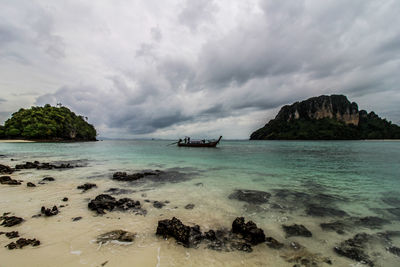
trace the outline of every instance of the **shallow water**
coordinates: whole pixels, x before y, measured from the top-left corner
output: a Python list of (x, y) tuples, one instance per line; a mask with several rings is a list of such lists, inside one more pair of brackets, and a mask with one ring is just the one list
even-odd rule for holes
[[(78, 265), (99, 266), (107, 261), (106, 266), (291, 266), (295, 264), (286, 260), (300, 253), (309, 253), (331, 258), (334, 266), (356, 266), (357, 262), (337, 255), (333, 250), (334, 246), (360, 232), (375, 233), (387, 230), (400, 230), (400, 218), (389, 212), (389, 208), (399, 208), (400, 186), (400, 142), (368, 141), (297, 142), (289, 141), (223, 141), (217, 149), (201, 148), (180, 148), (168, 145), (171, 141), (102, 141), (83, 143), (0, 143), (0, 163), (11, 166), (28, 161), (37, 160), (41, 162), (68, 161), (83, 167), (63, 170), (23, 170), (10, 175), (15, 179), (36, 183), (46, 176), (52, 176), (57, 180), (34, 188), (27, 188), (25, 183), (19, 186), (0, 185), (0, 212), (10, 212), (26, 220), (20, 225), (9, 228), (1, 227), (0, 231), (18, 230), (23, 237), (39, 239), (42, 244), (38, 247), (29, 247), (19, 250), (0, 249), (1, 266), (13, 266), (29, 264), (33, 266), (74, 266)], [(229, 228), (236, 217), (243, 216), (248, 220), (253, 220), (264, 232), (289, 246), (290, 242), (295, 241), (307, 248), (300, 252), (289, 249), (274, 250), (263, 244), (253, 247), (253, 252), (219, 252), (203, 248), (185, 248), (177, 244), (174, 239), (164, 240), (154, 235), (158, 220), (170, 219), (175, 216), (187, 225), (199, 224), (202, 231), (220, 228)], [(100, 217), (87, 208), (88, 201), (110, 188), (123, 188), (136, 191), (115, 197), (129, 197), (140, 201), (148, 212), (146, 216), (115, 212)], [(322, 230), (319, 224), (346, 218), (342, 217), (319, 217), (306, 215), (308, 205), (317, 205), (341, 210), (354, 217), (377, 216), (391, 222), (375, 229), (358, 226), (347, 229), (343, 235)], [(115, 181), (110, 178), (115, 171), (126, 171), (130, 173), (145, 169), (160, 170), (174, 173), (174, 178), (166, 181), (150, 181), (146, 179), (133, 183)], [(94, 241), (99, 234), (116, 229), (122, 229), (137, 233), (135, 241), (130, 245), (110, 244), (100, 246)], [(368, 244), (367, 251), (377, 266), (399, 266), (400, 258), (386, 251), (387, 243)], [(266, 204), (253, 204), (228, 198), (237, 189), (253, 189), (269, 192), (273, 195)], [(286, 238), (281, 224), (304, 224), (313, 234), (312, 238), (298, 237)], [(67, 204), (57, 216), (46, 218), (30, 218), (40, 212), (40, 206), (49, 206)], [(96, 183), (98, 187), (83, 193), (75, 187), (86, 182)], [(170, 201), (163, 209), (157, 209), (143, 199)], [(4, 246), (10, 242), (3, 234), (0, 238), (0, 245)], [(400, 239), (392, 238), (392, 245), (400, 247)], [(71, 217), (83, 216), (81, 221), (72, 222)], [(191, 202), (195, 209), (189, 210), (183, 207)], [(64, 196), (69, 198), (68, 202), (61, 201)], [(330, 266), (320, 262), (319, 266)]]

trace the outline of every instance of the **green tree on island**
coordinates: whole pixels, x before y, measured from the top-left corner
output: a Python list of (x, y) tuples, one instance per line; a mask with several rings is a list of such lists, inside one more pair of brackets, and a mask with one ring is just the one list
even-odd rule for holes
[(86, 122), (83, 116), (77, 115), (66, 107), (59, 105), (59, 107), (53, 107), (47, 103), (44, 107), (32, 107), (29, 109), (25, 109), (21, 108), (18, 112), (13, 113), (11, 118), (5, 122), (4, 126), (0, 126), (0, 138), (19, 138), (28, 139), (51, 140), (82, 140), (87, 141), (96, 140), (96, 129), (90, 124)]

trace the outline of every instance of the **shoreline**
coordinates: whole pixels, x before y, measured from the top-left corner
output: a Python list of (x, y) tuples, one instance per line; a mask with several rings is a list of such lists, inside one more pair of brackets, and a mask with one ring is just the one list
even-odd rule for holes
[(0, 143), (29, 143), (38, 142), (36, 141), (28, 140), (18, 139), (12, 140), (14, 139), (0, 139)]

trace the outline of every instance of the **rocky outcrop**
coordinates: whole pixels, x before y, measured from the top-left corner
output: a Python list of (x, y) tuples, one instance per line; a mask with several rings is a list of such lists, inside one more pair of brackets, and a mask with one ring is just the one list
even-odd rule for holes
[(54, 169), (64, 169), (75, 168), (69, 163), (62, 163), (58, 165), (49, 163), (40, 163), (39, 161), (35, 161), (33, 162), (27, 162), (24, 164), (19, 164), (15, 166), (15, 169), (19, 170), (22, 169), (39, 169), (37, 170), (43, 169), (47, 170)]
[(333, 118), (348, 124), (358, 125), (359, 121), (359, 117), (358, 106), (355, 102), (351, 103), (346, 96), (342, 95), (333, 95), (329, 96), (324, 95), (317, 97), (313, 97), (307, 100), (301, 102), (297, 102), (291, 105), (286, 105), (281, 109), (276, 117), (277, 120), (282, 120), (289, 121), (297, 119), (308, 119), (312, 120), (314, 119)]
[(367, 253), (365, 252), (366, 244), (366, 243), (373, 237), (368, 234), (364, 233), (359, 233), (354, 236), (354, 237), (344, 241), (339, 244), (338, 246), (334, 247), (334, 251), (338, 254), (340, 255), (354, 260), (368, 265), (369, 266), (374, 266), (374, 264)]
[(130, 174), (128, 174), (125, 172), (115, 172), (113, 175), (113, 180), (122, 181), (135, 181), (143, 178), (149, 176), (157, 176), (161, 174), (162, 172), (158, 170), (154, 171), (148, 171)]
[(26, 246), (30, 245), (33, 246), (38, 246), (40, 245), (40, 241), (36, 239), (32, 239), (20, 238), (15, 242), (12, 242), (5, 246), (10, 250), (17, 249), (21, 249)]
[(160, 235), (166, 238), (170, 236), (175, 238), (181, 244), (186, 247), (193, 247), (200, 243), (202, 239), (202, 234), (198, 225), (192, 226), (192, 227), (185, 225), (177, 218), (173, 217), (171, 220), (167, 219), (159, 221), (157, 226), (156, 235)]
[(23, 218), (18, 217), (14, 216), (10, 216), (4, 215), (2, 216), (0, 216), (0, 220), (2, 220), (2, 221), (1, 225), (7, 227), (11, 227), (19, 224), (23, 222), (24, 221)]
[(125, 198), (117, 199), (109, 195), (105, 194), (100, 194), (95, 199), (90, 201), (88, 205), (88, 208), (95, 211), (99, 214), (105, 214), (105, 211), (132, 211), (139, 215), (145, 215), (147, 210), (142, 209), (141, 205), (139, 201), (135, 201), (129, 198)]
[(350, 102), (345, 95), (333, 95), (329, 96), (324, 95), (317, 97), (313, 97), (306, 100), (282, 107), (275, 119), (271, 120), (263, 127), (252, 133), (250, 137), (251, 140), (274, 139), (300, 139), (311, 140), (354, 139), (395, 139), (400, 138), (400, 127), (382, 119), (373, 112), (368, 113), (364, 110), (358, 111), (358, 105), (354, 102)]
[(10, 167), (9, 166), (0, 164), (0, 174), (10, 174), (14, 172), (14, 171), (15, 170)]
[(244, 217), (239, 217), (234, 220), (230, 231), (226, 229), (212, 230), (202, 233), (199, 225), (189, 226), (185, 225), (177, 218), (173, 217), (171, 220), (167, 219), (159, 221), (156, 234), (165, 237), (163, 238), (174, 237), (178, 243), (186, 247), (197, 247), (202, 241), (206, 244), (208, 249), (228, 252), (237, 250), (245, 252), (252, 252), (252, 245), (256, 245), (268, 241), (268, 246), (278, 249), (284, 245), (272, 238), (266, 238), (262, 229), (258, 228), (254, 222), (250, 221), (246, 223)]
[(97, 187), (97, 185), (93, 183), (85, 183), (85, 184), (78, 186), (77, 189), (80, 189), (84, 191), (82, 192), (86, 192), (86, 191), (91, 189), (92, 188)]
[(1, 184), (14, 185), (20, 185), (21, 183), (22, 182), (13, 179), (9, 176), (1, 176), (0, 178), (0, 182)]
[(240, 201), (246, 202), (250, 204), (260, 204), (267, 203), (269, 199), (271, 196), (271, 194), (267, 192), (256, 190), (250, 190), (238, 189), (233, 192), (233, 193), (229, 195), (229, 199), (236, 199)]
[(59, 212), (58, 208), (56, 207), (58, 206), (53, 206), (53, 208), (49, 209), (51, 208), (45, 208), (43, 205), (41, 208), (41, 214), (42, 214), (47, 217), (54, 216), (58, 214)]
[(286, 235), (287, 237), (296, 236), (311, 237), (312, 235), (312, 234), (305, 226), (296, 224), (292, 224), (294, 225), (282, 225), (283, 228), (286, 233)]

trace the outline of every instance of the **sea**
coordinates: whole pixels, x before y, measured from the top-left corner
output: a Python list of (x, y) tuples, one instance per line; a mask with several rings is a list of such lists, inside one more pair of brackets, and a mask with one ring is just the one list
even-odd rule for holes
[[(17, 231), (21, 237), (40, 239), (41, 246), (10, 250), (4, 247), (14, 240), (0, 234), (0, 266), (233, 266), (334, 266), (400, 266), (400, 257), (393, 248), (400, 247), (400, 141), (236, 141), (222, 140), (217, 148), (178, 147), (170, 140), (105, 140), (94, 142), (60, 143), (0, 143), (0, 163), (11, 167), (30, 161), (48, 162), (55, 164), (68, 163), (75, 168), (43, 170), (24, 169), (9, 175), (14, 179), (23, 181), (21, 185), (0, 185), (0, 215), (7, 212), (24, 219), (24, 223), (8, 228), (0, 226), (0, 232)], [(282, 248), (271, 248), (265, 243), (252, 246), (252, 252), (224, 249), (213, 249), (204, 244), (193, 247), (182, 246), (173, 237), (165, 238), (155, 235), (158, 221), (174, 217), (190, 226), (199, 225), (202, 232), (212, 229), (229, 231), (235, 218), (244, 217), (246, 221), (253, 221), (266, 235), (284, 244)], [(100, 216), (88, 208), (88, 203), (97, 196), (106, 192), (117, 198), (128, 197), (139, 201), (148, 214), (140, 216), (130, 212), (112, 211)], [(335, 248), (344, 248), (346, 240), (365, 232), (369, 239), (357, 248), (371, 261), (367, 264), (338, 254)], [(95, 240), (100, 234), (120, 229), (137, 234), (133, 242), (112, 242), (100, 244)], [(163, 179), (151, 179), (147, 177), (131, 182), (112, 180), (114, 172), (132, 173), (157, 171), (164, 172)], [(302, 225), (312, 233), (311, 237), (287, 235), (283, 227), (295, 224)], [(60, 213), (50, 217), (38, 216), (42, 206), (50, 207), (59, 206)], [(76, 187), (85, 183), (94, 183), (98, 186), (84, 192)], [(248, 192), (255, 198), (259, 192), (265, 198), (261, 203), (245, 197)], [(337, 228), (320, 227), (331, 222), (339, 222)], [(56, 180), (38, 184), (42, 179), (49, 176)], [(156, 208), (153, 201), (163, 202), (165, 206)], [(35, 183), (37, 187), (26, 187), (27, 182)], [(69, 201), (62, 201), (65, 196)]]

